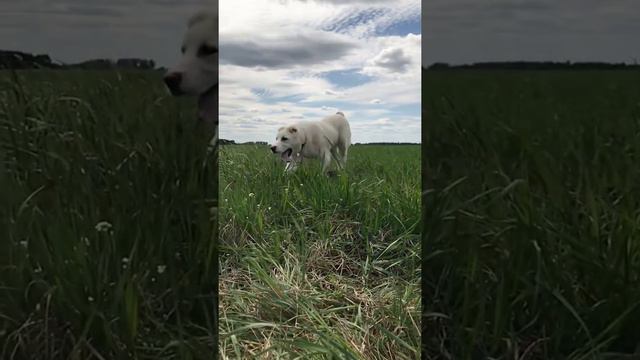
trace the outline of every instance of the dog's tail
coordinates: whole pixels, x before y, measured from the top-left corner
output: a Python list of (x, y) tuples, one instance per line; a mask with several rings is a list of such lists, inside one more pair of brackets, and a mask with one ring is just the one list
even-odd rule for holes
[(345, 117), (344, 113), (340, 111), (339, 110), (336, 114), (340, 115), (344, 117)]

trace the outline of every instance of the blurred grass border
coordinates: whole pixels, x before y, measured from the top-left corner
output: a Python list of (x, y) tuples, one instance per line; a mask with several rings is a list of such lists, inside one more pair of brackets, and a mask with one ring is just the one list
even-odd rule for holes
[(640, 146), (640, 72), (636, 71), (424, 71), (423, 76), (423, 129), (425, 133), (423, 195), (424, 226), (423, 241), (423, 357), (434, 359), (576, 359), (637, 358), (640, 343), (637, 326), (640, 321), (638, 281), (640, 277), (640, 203), (639, 160)]
[(217, 285), (216, 211), (217, 205), (217, 158), (206, 153), (207, 138), (194, 128), (194, 105), (187, 100), (177, 100), (164, 95), (159, 74), (147, 72), (38, 71), (0, 72), (0, 154), (2, 158), (0, 224), (0, 324), (1, 358), (28, 359), (74, 358), (78, 359), (155, 358), (209, 359), (216, 350), (217, 321), (215, 317)]

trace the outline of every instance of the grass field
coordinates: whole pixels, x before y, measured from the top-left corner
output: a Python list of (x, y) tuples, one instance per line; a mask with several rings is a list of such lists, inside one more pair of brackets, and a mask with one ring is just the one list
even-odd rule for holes
[(264, 351), (263, 358), (416, 359), (419, 351), (420, 183), (419, 146), (357, 146), (352, 149), (349, 170), (343, 177), (329, 179), (318, 175), (319, 168), (306, 167), (293, 176), (284, 177), (281, 165), (261, 148), (234, 146), (222, 148), (220, 193), (225, 200), (220, 209), (221, 256), (219, 265), (216, 238), (217, 175), (216, 154), (207, 153), (207, 138), (196, 127), (193, 101), (168, 98), (156, 73), (73, 72), (31, 71), (12, 76), (9, 72), (0, 73), (0, 311), (0, 358), (5, 359), (170, 359), (211, 359), (217, 341), (214, 314), (217, 273), (220, 268), (220, 352), (222, 358), (245, 359)]
[(640, 180), (640, 72), (492, 72), (427, 72), (423, 76), (424, 129), (427, 135), (425, 163), (423, 286), (425, 356), (435, 359), (632, 359), (640, 347)]
[(420, 350), (420, 205), (420, 146), (385, 146), (363, 145), (351, 147), (347, 172), (338, 177), (328, 178), (321, 175), (319, 162), (309, 162), (293, 175), (285, 176), (282, 163), (264, 146), (242, 145), (225, 145), (220, 150), (220, 264), (220, 350), (223, 358), (244, 359), (262, 354), (268, 358), (327, 359), (418, 359)]
[(0, 359), (210, 359), (215, 347), (214, 299), (216, 288), (215, 218), (211, 218), (210, 208), (216, 206), (217, 188), (216, 159), (207, 153), (206, 138), (194, 129), (195, 105), (188, 100), (178, 101), (165, 95), (158, 73), (73, 72), (32, 71), (19, 73), (16, 79), (8, 71), (0, 74)]

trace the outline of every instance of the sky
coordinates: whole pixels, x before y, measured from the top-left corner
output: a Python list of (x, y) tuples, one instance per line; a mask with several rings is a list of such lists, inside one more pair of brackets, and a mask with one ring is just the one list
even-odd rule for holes
[(214, 1), (198, 0), (12, 0), (0, 0), (0, 50), (16, 50), (39, 54), (48, 54), (55, 60), (69, 63), (98, 58), (116, 58), (135, 57), (155, 60), (160, 66), (167, 66), (176, 62), (180, 55), (180, 47), (187, 20), (196, 10), (208, 6), (216, 6)]
[(594, 61), (640, 63), (640, 1), (635, 0), (436, 0), (424, 0), (423, 5), (423, 62), (426, 66), (435, 62), (445, 62), (457, 64), (486, 61), (524, 60), (539, 61)]
[[(527, 60), (616, 61), (632, 62), (636, 58), (640, 63), (640, 42), (636, 39), (640, 31), (640, 0), (423, 0), (421, 5), (424, 15), (424, 30), (422, 59), (425, 66), (440, 60), (456, 64), (481, 61), (523, 59)], [(180, 42), (186, 19), (197, 9), (216, 4), (210, 0), (0, 0), (0, 49), (10, 49), (49, 54), (56, 59), (68, 62), (80, 61), (98, 57), (136, 57), (151, 58), (164, 66), (174, 63), (179, 55), (179, 47), (172, 45)], [(351, 0), (316, 0), (328, 4), (359, 2)], [(363, 0), (359, 3), (382, 4), (384, 0)]]
[[(223, 0), (220, 11), (233, 16), (220, 18), (225, 27), (222, 41), (228, 44), (220, 53), (226, 73), (220, 75), (227, 87), (235, 92), (225, 110), (227, 118), (237, 119), (228, 127), (222, 126), (222, 134), (241, 138), (269, 141), (272, 136), (262, 137), (262, 131), (273, 132), (270, 125), (296, 119), (316, 119), (336, 109), (343, 110), (354, 125), (354, 141), (419, 140), (414, 118), (419, 101), (411, 96), (419, 93), (418, 76), (414, 74), (415, 53), (410, 33), (418, 35), (422, 43), (421, 61), (426, 66), (438, 61), (456, 64), (484, 61), (523, 60), (640, 62), (640, 0), (426, 0), (421, 3), (405, 0)], [(0, 0), (0, 48), (47, 54), (60, 61), (75, 62), (95, 58), (137, 57), (154, 59), (162, 67), (177, 62), (186, 19), (199, 8), (216, 5), (208, 0)], [(234, 132), (240, 118), (245, 119), (245, 130)], [(422, 31), (418, 25), (416, 15), (423, 10)]]
[(341, 110), (350, 122), (353, 143), (380, 142), (420, 142), (421, 106), (421, 3), (416, 0), (367, 1), (291, 0), (258, 1), (254, 0), (221, 0), (220, 5), (220, 137), (240, 142), (251, 141), (274, 142), (278, 127), (301, 121), (319, 120)]

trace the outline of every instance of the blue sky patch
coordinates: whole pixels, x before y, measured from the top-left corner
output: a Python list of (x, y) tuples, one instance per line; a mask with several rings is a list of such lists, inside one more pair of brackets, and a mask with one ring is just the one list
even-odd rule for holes
[(416, 18), (406, 21), (397, 22), (393, 24), (385, 29), (381, 31), (376, 31), (376, 35), (383, 36), (405, 36), (411, 33), (414, 34), (421, 34), (421, 19), (419, 13)]
[(359, 73), (359, 69), (350, 69), (348, 70), (339, 70), (323, 73), (324, 78), (325, 78), (333, 84), (340, 88), (347, 88), (356, 86), (364, 84), (371, 81), (373, 78), (369, 76)]
[(269, 89), (254, 88), (250, 90), (253, 94), (260, 97), (262, 102), (266, 104), (273, 104), (281, 102), (298, 102), (304, 100), (304, 96), (298, 95), (273, 96)]

